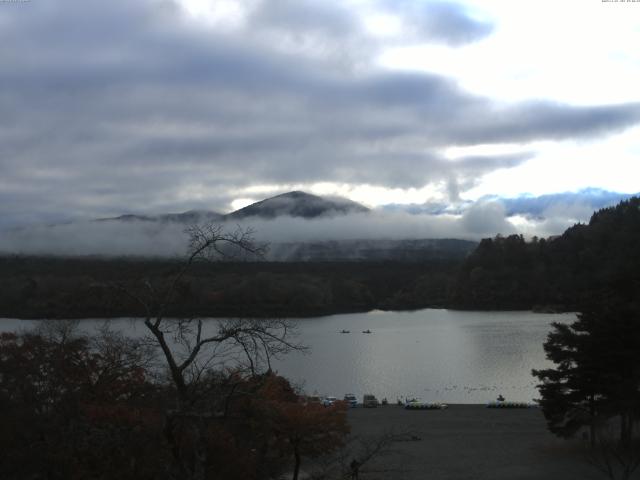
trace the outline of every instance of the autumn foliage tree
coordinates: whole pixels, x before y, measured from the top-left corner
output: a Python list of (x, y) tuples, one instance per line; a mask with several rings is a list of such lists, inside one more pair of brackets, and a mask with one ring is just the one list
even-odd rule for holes
[(206, 478), (218, 478), (227, 480), (242, 479), (278, 478), (283, 472), (292, 471), (293, 478), (297, 478), (303, 457), (310, 458), (339, 449), (349, 431), (345, 405), (341, 404), (328, 408), (315, 404), (307, 404), (286, 379), (272, 372), (261, 374), (247, 375), (241, 372), (232, 372), (224, 380), (218, 377), (218, 386), (224, 385), (223, 391), (218, 390), (219, 406), (223, 408), (218, 414), (207, 421), (206, 437), (207, 453)]
[(345, 438), (350, 429), (346, 419), (347, 404), (343, 402), (337, 402), (330, 407), (325, 407), (317, 403), (307, 403), (300, 397), (294, 394), (285, 379), (271, 375), (267, 380), (262, 390), (265, 401), (264, 408), (268, 410), (266, 417), (273, 419), (273, 426), (274, 438), (278, 443), (279, 449), (294, 460), (292, 480), (298, 479), (303, 457), (312, 458), (329, 453), (343, 446)]
[(133, 341), (105, 331), (93, 338), (77, 334), (62, 321), (46, 331), (22, 334), (4, 333), (0, 335), (0, 404), (2, 424), (0, 431), (0, 477), (11, 479), (29, 478), (76, 479), (111, 473), (119, 478), (153, 478), (158, 464), (150, 461), (145, 464), (144, 446), (157, 441), (161, 418), (155, 414), (150, 401), (155, 389), (147, 382), (145, 349)]
[[(287, 380), (271, 372), (260, 374), (239, 370), (205, 372), (199, 384), (202, 393), (196, 417), (201, 434), (195, 435), (191, 430), (193, 423), (180, 421), (170, 426), (165, 412), (174, 405), (175, 392), (170, 384), (150, 377), (143, 346), (107, 331), (92, 338), (67, 332), (62, 338), (33, 333), (0, 335), (0, 403), (2, 428), (0, 432), (0, 477), (10, 479), (35, 478), (70, 479), (103, 478), (136, 479), (174, 479), (176, 457), (187, 462), (196, 449), (205, 450), (204, 478), (229, 480), (273, 478), (289, 471), (297, 478), (302, 460), (333, 451), (341, 446), (349, 430), (344, 405), (328, 408), (304, 402)], [(203, 445), (193, 446), (194, 440), (200, 441)]]

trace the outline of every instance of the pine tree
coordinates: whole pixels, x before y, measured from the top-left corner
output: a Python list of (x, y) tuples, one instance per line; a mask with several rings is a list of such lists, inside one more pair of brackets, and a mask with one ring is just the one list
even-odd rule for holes
[(633, 432), (633, 425), (639, 415), (640, 397), (640, 318), (637, 311), (632, 305), (610, 297), (598, 296), (578, 316), (578, 320), (569, 325), (554, 323), (554, 328), (544, 345), (547, 358), (555, 363), (555, 368), (532, 371), (543, 382), (538, 386), (542, 397), (540, 402), (550, 431), (562, 437), (572, 436), (583, 427), (590, 427), (590, 440), (594, 443), (596, 426), (614, 417), (620, 417), (620, 441), (630, 442)]

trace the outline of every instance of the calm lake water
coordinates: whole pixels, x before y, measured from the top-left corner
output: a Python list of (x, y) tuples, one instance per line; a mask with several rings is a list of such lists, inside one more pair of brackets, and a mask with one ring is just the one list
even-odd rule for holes
[[(575, 320), (575, 314), (536, 314), (529, 312), (476, 312), (429, 309), (411, 312), (375, 312), (336, 315), (298, 320), (299, 341), (311, 348), (307, 354), (294, 353), (273, 364), (277, 371), (303, 387), (306, 392), (341, 397), (346, 393), (355, 393), (359, 398), (367, 392), (392, 402), (399, 398), (418, 397), (425, 401), (440, 401), (452, 403), (482, 403), (493, 400), (500, 394), (512, 401), (530, 401), (539, 396), (530, 370), (547, 366), (542, 345), (554, 321), (565, 323)], [(145, 334), (143, 325), (136, 321), (117, 319), (109, 321), (112, 326), (133, 336)], [(0, 318), (0, 330), (9, 331), (33, 327), (37, 322)], [(102, 320), (87, 319), (81, 322), (82, 329), (89, 331), (103, 324)], [(361, 332), (370, 329), (370, 335)], [(344, 329), (351, 333), (339, 333)]]

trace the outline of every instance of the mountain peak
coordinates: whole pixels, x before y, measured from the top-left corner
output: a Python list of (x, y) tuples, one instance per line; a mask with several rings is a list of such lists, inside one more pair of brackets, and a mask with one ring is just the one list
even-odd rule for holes
[(326, 198), (300, 191), (290, 191), (255, 203), (226, 215), (222, 215), (216, 212), (201, 210), (190, 210), (182, 213), (162, 214), (153, 216), (130, 214), (100, 219), (98, 221), (143, 222), (155, 222), (192, 224), (202, 222), (221, 222), (228, 219), (233, 220), (239, 220), (250, 217), (255, 217), (271, 219), (282, 216), (308, 218), (329, 217), (351, 213), (359, 213), (368, 212), (369, 209), (360, 204), (344, 198), (338, 197)]
[(274, 218), (280, 216), (287, 216), (307, 218), (327, 217), (369, 211), (366, 207), (350, 200), (338, 197), (334, 198), (326, 198), (300, 191), (291, 191), (255, 203), (229, 214), (226, 218), (237, 219), (251, 217)]

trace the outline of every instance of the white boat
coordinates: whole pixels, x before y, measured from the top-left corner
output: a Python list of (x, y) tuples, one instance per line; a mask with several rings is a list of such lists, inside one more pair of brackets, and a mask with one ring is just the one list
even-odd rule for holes
[(447, 404), (436, 402), (423, 402), (415, 399), (406, 402), (404, 408), (411, 410), (440, 410), (448, 408)]

